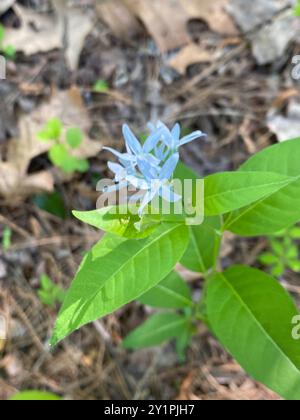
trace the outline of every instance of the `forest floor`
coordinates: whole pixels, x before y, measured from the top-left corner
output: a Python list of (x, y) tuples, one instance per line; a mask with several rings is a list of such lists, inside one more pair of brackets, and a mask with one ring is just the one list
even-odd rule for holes
[[(121, 126), (127, 121), (139, 135), (144, 133), (147, 122), (159, 118), (169, 125), (179, 120), (185, 130), (200, 129), (208, 134), (207, 138), (187, 146), (183, 152), (183, 160), (201, 175), (235, 169), (252, 154), (271, 144), (296, 136), (300, 129), (299, 82), (292, 78), (292, 58), (300, 52), (300, 19), (293, 16), (290, 0), (252, 1), (245, 8), (245, 0), (176, 1), (138, 0), (83, 1), (37, 0), (3, 0), (0, 6), (0, 21), (5, 28), (5, 41), (17, 50), (16, 59), (7, 61), (6, 80), (0, 80), (0, 238), (11, 231), (10, 246), (0, 248), (0, 315), (7, 320), (8, 337), (0, 342), (0, 399), (7, 399), (18, 390), (41, 389), (56, 393), (68, 399), (106, 399), (275, 400), (280, 398), (261, 385), (252, 381), (222, 348), (203, 325), (199, 327), (184, 364), (179, 363), (173, 345), (168, 344), (160, 348), (129, 352), (121, 348), (122, 338), (149, 314), (150, 310), (134, 302), (104, 319), (81, 329), (50, 352), (48, 343), (58, 309), (43, 305), (38, 295), (41, 276), (45, 274), (61, 287), (67, 289), (86, 250), (99, 239), (100, 233), (74, 220), (70, 211), (94, 209), (99, 194), (96, 190), (96, 181), (109, 175), (106, 168), (107, 152), (100, 152), (104, 145), (122, 149)], [(79, 155), (90, 160), (88, 173), (65, 176), (50, 164), (45, 146), (35, 139), (38, 132), (50, 117), (59, 117), (67, 127), (80, 127), (86, 135)], [(257, 264), (257, 257), (266, 247), (266, 240), (234, 238), (227, 234), (222, 253), (224, 267), (234, 263)], [(300, 298), (299, 276), (288, 271), (281, 280), (296, 298)], [(197, 295), (201, 286), (200, 276), (178, 267)], [(100, 81), (104, 87), (97, 90), (94, 85)]]

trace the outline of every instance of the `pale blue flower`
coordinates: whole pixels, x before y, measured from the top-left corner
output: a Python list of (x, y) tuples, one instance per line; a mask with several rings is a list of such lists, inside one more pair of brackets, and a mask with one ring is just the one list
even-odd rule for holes
[[(113, 149), (108, 147), (104, 147), (104, 150), (107, 150), (114, 154), (120, 161), (124, 165), (129, 162), (134, 166), (138, 165), (140, 161), (146, 160), (150, 161), (154, 165), (159, 165), (160, 160), (153, 155), (149, 155), (149, 154), (141, 144), (129, 127), (129, 126), (125, 124), (122, 129), (127, 153), (121, 153)], [(147, 140), (147, 144), (154, 147), (155, 144), (160, 140), (162, 132), (165, 131), (161, 128), (152, 133)]]
[(147, 140), (144, 146), (144, 151), (148, 153), (154, 149), (156, 155), (161, 156), (169, 151), (170, 153), (177, 151), (180, 147), (193, 141), (207, 135), (199, 130), (192, 133), (180, 139), (181, 129), (180, 124), (176, 123), (172, 129), (173, 130), (169, 130), (167, 126), (159, 120), (157, 126), (150, 124), (148, 125), (151, 132), (154, 133), (158, 130), (162, 133), (161, 137), (156, 144), (152, 141)]
[(125, 140), (126, 152), (121, 153), (111, 148), (104, 148), (112, 153), (119, 159), (119, 163), (108, 162), (109, 169), (114, 173), (116, 185), (106, 188), (105, 192), (113, 192), (131, 185), (144, 193), (140, 196), (135, 195), (136, 200), (142, 200), (138, 211), (141, 217), (145, 208), (154, 198), (158, 196), (169, 202), (176, 202), (183, 198), (175, 193), (172, 183), (173, 174), (179, 161), (179, 148), (184, 145), (206, 135), (200, 131), (196, 131), (180, 139), (181, 128), (177, 122), (171, 130), (160, 121), (157, 125), (149, 124), (150, 134), (143, 146), (131, 130), (127, 124), (123, 126), (123, 135)]
[(145, 208), (156, 196), (160, 196), (165, 200), (169, 202), (175, 202), (179, 201), (182, 197), (178, 195), (174, 192), (172, 184), (170, 181), (172, 177), (177, 165), (179, 161), (179, 154), (175, 153), (164, 163), (163, 167), (158, 170), (154, 177), (151, 172), (151, 168), (149, 168), (149, 164), (146, 163), (141, 166), (141, 171), (144, 178), (142, 189), (147, 191), (140, 205), (139, 211), (139, 215), (141, 216)]

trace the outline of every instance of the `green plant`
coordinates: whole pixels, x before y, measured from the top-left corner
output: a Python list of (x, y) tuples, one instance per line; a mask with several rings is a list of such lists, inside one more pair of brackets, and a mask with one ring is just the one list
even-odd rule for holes
[(54, 283), (53, 282), (48, 276), (44, 275), (42, 275), (40, 279), (40, 288), (38, 291), (38, 295), (41, 301), (44, 305), (49, 306), (53, 308), (55, 308), (57, 304), (59, 304), (63, 303), (64, 299), (65, 299), (66, 293), (63, 289)]
[(5, 33), (5, 29), (3, 25), (0, 24), (0, 52), (6, 56), (8, 58), (14, 60), (16, 56), (16, 52), (14, 47), (10, 45), (4, 46)]
[(98, 93), (104, 93), (108, 91), (109, 89), (109, 84), (104, 80), (99, 80), (94, 84), (93, 88), (93, 92)]
[(3, 231), (2, 238), (2, 249), (3, 247), (4, 251), (8, 251), (11, 246), (11, 242), (12, 232), (10, 228), (6, 227), (5, 227)]
[(294, 8), (294, 13), (296, 16), (300, 16), (300, 0), (297, 0), (297, 3)]
[(9, 399), (12, 401), (58, 401), (62, 399), (58, 396), (52, 393), (45, 392), (36, 390), (29, 390), (31, 391), (26, 391), (20, 392), (14, 395)]
[(259, 262), (265, 266), (270, 267), (270, 271), (273, 276), (278, 277), (282, 276), (287, 269), (289, 269), (297, 273), (300, 273), (300, 265), (299, 250), (298, 245), (296, 241), (300, 239), (300, 229), (297, 225), (287, 230), (279, 233), (269, 238), (269, 243), (270, 251), (262, 253), (259, 257)]
[[(110, 149), (118, 157), (120, 164), (108, 164), (116, 177), (117, 185), (103, 190), (113, 192), (127, 185), (136, 185), (144, 190), (141, 200), (138, 205), (124, 207), (116, 205), (89, 212), (73, 212), (78, 219), (107, 233), (84, 257), (57, 319), (51, 342), (53, 346), (82, 326), (117, 310), (126, 304), (135, 300), (162, 309), (126, 338), (123, 346), (133, 349), (160, 344), (165, 340), (176, 339), (178, 352), (182, 355), (199, 321), (203, 322), (250, 375), (287, 399), (300, 399), (300, 343), (294, 338), (293, 325), (299, 312), (291, 297), (275, 278), (257, 269), (239, 265), (223, 270), (220, 249), (224, 233), (229, 231), (237, 235), (250, 237), (269, 236), (291, 227), (300, 221), (300, 139), (286, 141), (263, 150), (244, 163), (237, 171), (213, 174), (204, 178), (204, 197), (198, 197), (194, 188), (187, 197), (174, 190), (174, 179), (197, 182), (197, 175), (178, 161), (180, 147), (202, 135), (199, 131), (180, 139), (180, 130), (177, 124), (171, 131), (161, 123), (157, 127), (151, 126), (151, 133), (142, 147), (127, 125), (123, 129), (128, 153), (122, 154)], [(204, 220), (202, 224), (192, 223), (183, 210), (181, 214), (147, 211), (153, 207), (153, 198), (158, 198), (184, 204), (190, 202), (196, 203), (196, 209), (204, 204)], [(195, 302), (188, 287), (173, 270), (178, 261), (189, 269), (201, 272), (204, 282), (200, 299)]]
[(76, 128), (71, 128), (67, 130), (65, 135), (63, 138), (63, 127), (62, 123), (59, 119), (55, 118), (48, 121), (43, 130), (38, 135), (38, 139), (41, 141), (51, 141), (53, 144), (49, 151), (48, 155), (51, 162), (66, 173), (69, 174), (76, 172), (86, 172), (89, 168), (89, 162), (85, 159), (81, 159), (75, 156), (74, 155), (74, 151), (79, 148), (83, 140), (83, 135), (80, 129)]

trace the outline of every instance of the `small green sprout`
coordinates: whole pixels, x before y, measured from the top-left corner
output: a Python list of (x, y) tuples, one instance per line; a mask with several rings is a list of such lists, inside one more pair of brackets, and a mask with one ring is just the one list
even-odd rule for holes
[(296, 6), (294, 8), (294, 15), (300, 17), (300, 0), (298, 0)]
[(47, 122), (44, 128), (38, 135), (39, 140), (43, 141), (47, 141), (51, 140), (58, 141), (60, 138), (62, 133), (63, 127), (62, 122), (57, 118), (53, 118)]
[(2, 237), (2, 248), (5, 250), (3, 251), (8, 251), (11, 246), (11, 242), (12, 232), (10, 228), (6, 227), (3, 232)]
[(264, 253), (259, 256), (259, 262), (264, 265), (270, 267), (271, 274), (277, 277), (281, 277), (287, 269), (289, 269), (297, 273), (300, 273), (300, 258), (299, 254), (298, 245), (294, 242), (300, 239), (300, 227), (296, 226), (284, 232), (280, 232), (269, 239), (270, 251)]
[(6, 57), (12, 60), (14, 60), (16, 57), (16, 51), (14, 47), (10, 45), (4, 46), (5, 33), (5, 29), (3, 25), (0, 24), (0, 52), (4, 54), (5, 56)]
[(81, 130), (77, 128), (71, 128), (67, 131), (66, 136), (66, 138), (67, 142), (72, 149), (74, 149), (78, 148), (81, 144), (83, 140), (83, 136)]
[(66, 294), (64, 290), (60, 287), (55, 284), (47, 275), (42, 275), (40, 279), (40, 288), (38, 291), (38, 295), (42, 303), (46, 306), (50, 306), (51, 308), (55, 308), (57, 304), (61, 304), (64, 300)]
[(94, 84), (93, 88), (93, 92), (98, 93), (104, 93), (108, 91), (109, 90), (109, 86), (107, 82), (104, 80), (99, 80)]
[(49, 151), (48, 156), (53, 165), (59, 168), (68, 174), (71, 174), (78, 171), (84, 173), (89, 169), (89, 164), (87, 159), (81, 159), (74, 156), (71, 152), (79, 148), (83, 140), (83, 134), (79, 128), (71, 128), (67, 130), (64, 139), (63, 136), (63, 126), (61, 120), (54, 118), (49, 120), (42, 131), (38, 135), (38, 139), (41, 141), (52, 141), (53, 145)]

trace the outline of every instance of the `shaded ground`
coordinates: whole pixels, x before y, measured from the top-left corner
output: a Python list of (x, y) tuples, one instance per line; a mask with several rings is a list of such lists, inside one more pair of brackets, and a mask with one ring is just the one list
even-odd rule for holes
[[(128, 121), (138, 133), (142, 133), (148, 120), (158, 117), (170, 124), (177, 120), (187, 129), (199, 128), (208, 134), (207, 139), (187, 147), (183, 153), (183, 159), (201, 174), (234, 169), (251, 154), (277, 141), (270, 127), (270, 110), (286, 118), (288, 105), (299, 98), (299, 84), (291, 78), (291, 58), (299, 49), (296, 36), (289, 42), (280, 58), (267, 63), (258, 63), (251, 51), (248, 33), (224, 34), (213, 31), (202, 15), (197, 19), (190, 19), (187, 24), (190, 39), (213, 57), (194, 63), (193, 56), (182, 75), (168, 64), (184, 46), (162, 54), (143, 26), (123, 41), (115, 33), (106, 20), (96, 19), (84, 43), (78, 65), (72, 72), (62, 49), (27, 55), (19, 51), (16, 61), (9, 61), (7, 80), (0, 82), (0, 147), (2, 159), (6, 156), (13, 138), (20, 136), (17, 122), (26, 114), (30, 118), (39, 107), (55, 96), (57, 90), (75, 88), (82, 96), (89, 118), (89, 138), (97, 145), (110, 145), (121, 148), (121, 124)], [(5, 399), (20, 389), (45, 389), (73, 399), (278, 399), (275, 395), (250, 380), (201, 325), (183, 366), (179, 364), (173, 346), (130, 353), (120, 347), (121, 339), (144, 319), (148, 310), (137, 304), (131, 304), (116, 313), (77, 332), (50, 353), (47, 344), (58, 311), (43, 306), (37, 295), (40, 276), (45, 273), (65, 289), (69, 286), (84, 252), (99, 239), (99, 233), (79, 223), (70, 216), (71, 209), (93, 209), (98, 195), (94, 188), (96, 180), (106, 175), (107, 154), (103, 152), (90, 157), (91, 166), (88, 173), (66, 179), (52, 169), (45, 153), (34, 155), (27, 170), (30, 175), (43, 171), (51, 173), (68, 215), (65, 221), (36, 207), (30, 193), (26, 198), (16, 195), (0, 198), (0, 235), (6, 226), (12, 230), (12, 245), (8, 251), (0, 250), (0, 310), (8, 321), (8, 340), (0, 342), (0, 399)], [(223, 252), (223, 264), (241, 263), (254, 264), (257, 256), (266, 246), (265, 240), (234, 239), (228, 235)], [(28, 11), (41, 12), (47, 16), (55, 13), (47, 1), (19, 1)], [(19, 18), (10, 8), (0, 19), (8, 28), (20, 26)], [(289, 273), (283, 280), (288, 288), (298, 297), (297, 275)], [(95, 14), (93, 1), (76, 2), (82, 15)], [(104, 93), (92, 93), (92, 86), (100, 79), (108, 82), (110, 89)], [(185, 272), (186, 279), (193, 285), (195, 294), (199, 293), (201, 283), (197, 275)], [(278, 19), (278, 11), (267, 22)], [(262, 29), (266, 22), (255, 22)]]

